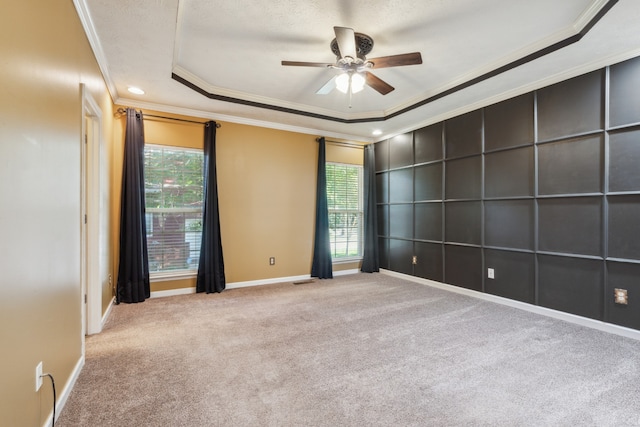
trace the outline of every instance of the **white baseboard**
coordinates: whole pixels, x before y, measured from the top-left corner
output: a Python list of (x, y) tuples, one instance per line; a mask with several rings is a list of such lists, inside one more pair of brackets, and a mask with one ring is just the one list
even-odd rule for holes
[[(252, 281), (241, 282), (227, 283), (226, 289), (242, 288), (243, 287), (256, 286), (280, 283), (301, 281), (306, 280), (310, 280), (312, 279), (310, 275), (299, 275), (301, 276), (280, 277), (278, 278), (264, 279)], [(333, 272), (333, 276), (340, 276), (360, 273), (358, 269), (351, 269), (349, 270), (345, 270), (337, 271)]]
[(360, 270), (358, 269), (349, 269), (351, 270), (346, 270), (334, 271), (333, 274), (334, 278), (336, 276), (340, 276), (356, 274), (360, 273)]
[[(56, 415), (56, 422), (60, 415), (80, 374), (85, 363), (85, 359), (82, 355), (77, 362), (73, 370), (71, 375), (65, 384), (61, 391), (57, 390)], [(51, 425), (51, 420), (53, 415), (53, 411), (51, 411), (42, 427), (47, 427)]]
[[(311, 275), (302, 275), (298, 276), (281, 277), (248, 281), (227, 283), (225, 289), (233, 289), (256, 286), (266, 285), (280, 283), (302, 281), (311, 279)], [(195, 287), (190, 287), (188, 288), (181, 288), (170, 290), (151, 292), (150, 298), (157, 298), (195, 293), (196, 289)], [(358, 269), (351, 269), (349, 270), (334, 271), (333, 276), (342, 276), (360, 273)]]
[(112, 298), (102, 318), (100, 328), (100, 332), (103, 329), (110, 315), (115, 301), (115, 297), (112, 297)]
[(640, 331), (609, 323), (576, 315), (507, 298), (481, 292), (409, 275), (388, 270), (381, 269), (380, 272), (387, 275), (445, 290), (519, 309), (564, 321), (576, 324), (609, 333), (637, 340), (640, 340)]
[(150, 293), (150, 298), (157, 298), (173, 296), (189, 294), (192, 294), (196, 292), (196, 287), (189, 287), (187, 288), (180, 288), (162, 291), (155, 291)]
[(237, 282), (229, 283), (226, 285), (226, 289), (233, 289), (254, 286), (273, 284), (286, 282), (290, 282), (306, 280), (310, 280), (310, 275), (301, 275), (299, 276), (279, 277), (277, 278), (263, 279), (251, 281)]

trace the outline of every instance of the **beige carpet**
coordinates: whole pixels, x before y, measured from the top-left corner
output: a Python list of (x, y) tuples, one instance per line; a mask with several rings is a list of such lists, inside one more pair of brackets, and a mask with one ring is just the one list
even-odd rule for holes
[(139, 304), (115, 306), (103, 333), (87, 338), (86, 364), (56, 426), (583, 426), (640, 426), (640, 342), (380, 274), (361, 274), (301, 285), (289, 283), (225, 291), (221, 294), (201, 294), (155, 299)]

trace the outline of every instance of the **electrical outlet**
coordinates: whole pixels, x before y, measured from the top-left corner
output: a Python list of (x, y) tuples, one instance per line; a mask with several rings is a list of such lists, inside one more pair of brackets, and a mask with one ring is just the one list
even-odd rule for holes
[(495, 272), (493, 268), (488, 268), (487, 273), (487, 277), (490, 279), (495, 279)]
[(628, 290), (624, 289), (615, 288), (614, 291), (614, 296), (616, 305), (617, 304), (627, 305), (628, 303), (628, 296), (627, 291)]
[(43, 370), (42, 362), (41, 360), (36, 367), (35, 372), (35, 392), (39, 391), (40, 387), (41, 387), (43, 382), (42, 378)]
[(417, 256), (414, 255), (412, 258), (412, 263), (413, 265), (417, 265)]
[(269, 265), (273, 265), (271, 266), (275, 265), (275, 257), (270, 257), (269, 260)]

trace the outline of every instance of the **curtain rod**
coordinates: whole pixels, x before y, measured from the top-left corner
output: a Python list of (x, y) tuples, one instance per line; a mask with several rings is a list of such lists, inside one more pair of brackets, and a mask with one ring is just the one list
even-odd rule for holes
[[(164, 119), (177, 121), (190, 123), (197, 124), (201, 124), (207, 126), (209, 122), (202, 122), (185, 119), (162, 116), (150, 114), (145, 114), (144, 113), (143, 118), (149, 117), (154, 118)], [(123, 114), (127, 111), (123, 108), (118, 108), (116, 112), (118, 113), (116, 114)], [(221, 126), (222, 125), (216, 122), (216, 128), (220, 128)]]
[[(334, 145), (341, 145), (346, 146), (351, 148), (364, 149), (364, 146), (358, 144), (340, 141), (331, 140), (325, 139), (325, 142)], [(316, 142), (319, 142), (320, 138), (316, 138)]]

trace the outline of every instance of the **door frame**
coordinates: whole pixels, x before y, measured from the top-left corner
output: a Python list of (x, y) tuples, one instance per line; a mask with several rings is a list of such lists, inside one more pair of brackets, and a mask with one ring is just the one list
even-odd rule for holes
[(82, 153), (82, 211), (81, 222), (83, 231), (82, 236), (82, 289), (81, 296), (83, 327), (82, 335), (84, 341), (84, 336), (99, 333), (102, 329), (102, 281), (99, 273), (105, 269), (100, 267), (101, 234), (102, 210), (100, 206), (100, 200), (102, 188), (101, 175), (103, 164), (102, 119), (102, 111), (86, 88), (84, 84), (81, 84), (82, 102), (82, 131), (81, 135)]

